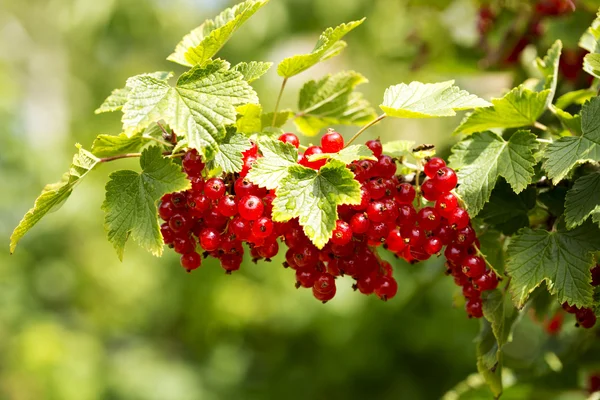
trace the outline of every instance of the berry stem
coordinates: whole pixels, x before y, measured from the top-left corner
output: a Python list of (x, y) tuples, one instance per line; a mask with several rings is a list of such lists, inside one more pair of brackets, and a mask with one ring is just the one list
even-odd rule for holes
[(534, 127), (543, 131), (548, 131), (548, 127), (545, 125), (541, 123), (536, 121), (533, 125)]
[(536, 141), (540, 143), (552, 144), (554, 140), (550, 139), (536, 138)]
[(144, 138), (146, 138), (150, 140), (152, 140), (158, 143), (168, 147), (173, 147), (173, 144), (167, 142), (157, 138), (150, 136), (148, 136), (144, 135)]
[(277, 112), (279, 107), (283, 92), (285, 88), (288, 78), (284, 78), (277, 98), (273, 114), (273, 118), (271, 127), (275, 126), (277, 116)]
[(488, 261), (486, 257), (480, 250), (477, 246), (472, 246), (475, 248), (476, 252), (477, 255), (482, 258), (487, 266), (499, 277), (501, 276), (498, 272)]
[[(100, 157), (99, 162), (103, 163), (110, 162), (116, 160), (128, 158), (132, 158), (141, 157), (142, 153), (125, 153), (127, 154), (123, 154), (109, 157), (101, 158)], [(170, 158), (182, 157), (185, 153), (177, 153), (173, 154), (169, 151), (161, 153), (164, 155)]]
[(364, 126), (346, 143), (345, 147), (347, 147), (355, 140), (366, 130), (372, 126), (376, 124), (388, 116), (384, 113), (378, 117)]

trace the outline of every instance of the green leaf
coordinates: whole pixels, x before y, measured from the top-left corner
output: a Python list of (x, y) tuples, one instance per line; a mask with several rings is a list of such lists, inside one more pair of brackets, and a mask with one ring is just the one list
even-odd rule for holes
[(308, 157), (309, 162), (325, 159), (338, 160), (346, 165), (356, 160), (367, 159), (376, 161), (377, 159), (369, 148), (364, 145), (351, 145), (336, 153), (329, 153), (315, 154)]
[(250, 170), (247, 176), (248, 180), (257, 185), (272, 190), (278, 188), (281, 181), (289, 175), (289, 167), (297, 165), (298, 151), (293, 145), (276, 140), (265, 139), (258, 142), (259, 149), (263, 156), (258, 159)]
[[(250, 135), (258, 133), (263, 133), (270, 129), (273, 123), (273, 113), (264, 113), (261, 104), (247, 104), (236, 108), (238, 114), (236, 124), (238, 132)], [(278, 112), (275, 121), (274, 128), (278, 128), (285, 124), (294, 114), (291, 110), (283, 110)]]
[(600, 172), (594, 172), (579, 178), (575, 182), (572, 188), (567, 192), (565, 206), (565, 219), (567, 224), (567, 228), (571, 229), (581, 224), (593, 214), (600, 213)]
[(568, 112), (562, 110), (551, 105), (550, 104), (550, 108), (555, 114), (560, 121), (564, 128), (568, 130), (571, 134), (576, 135), (582, 135), (581, 120), (581, 115), (577, 114), (573, 115)]
[(400, 159), (404, 157), (412, 157), (412, 151), (415, 145), (415, 141), (401, 140), (392, 141), (383, 143), (383, 153), (391, 157)]
[(181, 42), (177, 45), (175, 51), (166, 59), (185, 66), (189, 66), (202, 65), (211, 59), (225, 44), (240, 26), (270, 0), (247, 0), (231, 8), (227, 8), (212, 20), (209, 18), (183, 38)]
[(545, 159), (543, 167), (547, 172), (549, 177), (556, 183), (563, 179), (569, 172), (573, 166), (584, 163), (588, 161), (600, 161), (600, 97), (595, 97), (584, 105), (581, 112), (581, 127), (583, 135), (574, 137), (563, 137), (547, 146), (544, 155)]
[(271, 62), (262, 62), (252, 61), (247, 63), (246, 62), (242, 62), (234, 66), (232, 69), (241, 73), (243, 77), (243, 79), (250, 83), (258, 79), (264, 75), (271, 67), (273, 63)]
[(377, 116), (368, 101), (364, 99), (362, 94), (353, 92), (357, 85), (368, 82), (366, 78), (357, 72), (351, 71), (344, 71), (334, 75), (330, 74), (318, 81), (312, 80), (307, 82), (301, 89), (299, 99), (299, 116), (294, 121), (299, 130), (306, 135), (311, 136), (317, 135), (321, 129), (336, 125), (363, 125), (375, 119)]
[(360, 185), (354, 178), (353, 173), (346, 168), (344, 164), (336, 160), (331, 160), (318, 171), (298, 165), (289, 167), (287, 176), (281, 180), (280, 184), (276, 191), (277, 196), (273, 202), (273, 221), (284, 222), (297, 217), (305, 233), (316, 247), (322, 249), (331, 237), (338, 218), (337, 207), (344, 204), (359, 204), (361, 196)]
[(477, 368), (488, 384), (494, 395), (498, 398), (502, 393), (502, 379), (503, 347), (508, 343), (512, 341), (512, 332), (519, 315), (508, 297), (503, 295), (502, 291), (496, 290), (488, 292), (483, 302), (483, 309), (485, 320), (482, 321), (482, 328), (479, 336), (477, 339)]
[(106, 186), (106, 197), (102, 207), (105, 212), (105, 227), (107, 231), (108, 239), (116, 249), (119, 259), (123, 259), (124, 247), (130, 236), (139, 244), (154, 255), (161, 256), (163, 249), (163, 241), (158, 222), (157, 202), (165, 194), (189, 189), (190, 182), (179, 166), (169, 159), (162, 156), (160, 147), (155, 146), (144, 150), (140, 159), (141, 173), (129, 170), (124, 170), (113, 172)]
[(478, 109), (466, 117), (456, 129), (454, 133), (470, 134), (496, 128), (516, 128), (526, 126), (532, 126), (543, 113), (551, 93), (550, 89), (537, 92), (527, 89), (522, 85), (507, 93), (504, 97), (491, 100), (494, 106), (490, 108)]
[(567, 188), (562, 186), (553, 186), (549, 190), (539, 193), (538, 198), (541, 203), (548, 208), (548, 211), (555, 216), (561, 216), (564, 212), (564, 206), (567, 192)]
[(582, 89), (576, 91), (568, 92), (558, 98), (555, 103), (555, 107), (559, 109), (563, 110), (572, 104), (577, 104), (579, 105), (584, 103), (592, 98), (596, 96), (596, 91), (591, 89)]
[(521, 228), (529, 226), (528, 212), (536, 205), (536, 190), (532, 185), (518, 194), (514, 193), (510, 186), (505, 180), (501, 179), (496, 185), (492, 192), (488, 203), (486, 204), (478, 215), (478, 217), (483, 219), (486, 223), (493, 226), (501, 231), (504, 235), (511, 235), (517, 232)]
[(544, 78), (540, 80), (538, 87), (536, 87), (536, 91), (551, 90), (546, 100), (546, 106), (550, 105), (553, 101), (556, 90), (559, 68), (559, 62), (562, 50), (562, 43), (560, 40), (556, 40), (543, 59), (537, 58), (534, 63)]
[(131, 91), (123, 108), (123, 122), (126, 133), (130, 134), (149, 125), (153, 122), (163, 119), (179, 134), (185, 136), (189, 147), (202, 151), (207, 159), (211, 159), (218, 148), (218, 144), (225, 136), (225, 125), (236, 123), (236, 105), (258, 102), (257, 95), (249, 84), (243, 80), (241, 73), (228, 69), (228, 64), (221, 60), (216, 60), (203, 66), (196, 66), (179, 78), (175, 87), (172, 87), (165, 82), (146, 75), (137, 76), (128, 80), (127, 86)]
[(597, 18), (593, 21), (591, 25), (581, 37), (579, 41), (579, 47), (587, 50), (591, 53), (596, 53), (598, 49), (598, 43), (600, 39), (600, 10), (597, 14)]
[(10, 239), (10, 252), (13, 253), (20, 239), (49, 212), (55, 211), (60, 208), (70, 195), (77, 184), (93, 169), (97, 166), (100, 160), (89, 152), (83, 149), (80, 145), (76, 145), (78, 149), (78, 153), (74, 156), (69, 171), (63, 175), (61, 181), (53, 184), (46, 185), (39, 197), (37, 198), (33, 207), (25, 215), (13, 232)]
[(97, 136), (92, 145), (91, 153), (98, 157), (109, 157), (127, 153), (138, 152), (147, 144), (154, 139), (162, 137), (162, 131), (158, 124), (152, 124), (147, 129), (142, 132), (137, 132), (131, 136), (121, 132), (119, 135), (109, 135), (101, 134)]
[(214, 162), (223, 172), (228, 173), (241, 172), (243, 165), (243, 152), (251, 148), (252, 144), (248, 138), (242, 134), (236, 133), (235, 129), (228, 129), (226, 136), (219, 144), (217, 153), (215, 155)]
[[(293, 110), (286, 109), (288, 110), (282, 110), (277, 112), (275, 119), (273, 118), (274, 114), (273, 112), (267, 113), (263, 113), (261, 117), (262, 125), (264, 131), (271, 127), (278, 128), (282, 127), (288, 120), (294, 116)], [(273, 125), (273, 119), (276, 122)]]
[(453, 80), (444, 82), (431, 84), (426, 84), (419, 82), (412, 82), (408, 85), (403, 83), (388, 87), (385, 92), (383, 102), (380, 107), (388, 116), (402, 118), (430, 118), (456, 115), (456, 110), (463, 110), (481, 107), (490, 107), (490, 103), (455, 86)]
[(563, 221), (559, 221), (557, 229), (550, 232), (540, 229), (535, 230), (527, 228), (522, 230), (519, 235), (513, 237), (508, 247), (507, 273), (512, 277), (510, 288), (514, 302), (520, 309), (524, 305), (530, 293), (545, 280), (551, 294), (557, 295), (559, 303), (567, 302), (572, 305), (583, 307), (589, 306), (592, 301), (592, 291), (590, 269), (594, 264), (591, 252), (600, 251), (600, 232), (597, 227), (589, 222), (570, 231), (565, 228)]
[(600, 78), (600, 54), (596, 53), (591, 54), (586, 54), (584, 58), (583, 69), (585, 71), (596, 78)]
[(335, 28), (329, 28), (324, 31), (319, 38), (312, 52), (307, 54), (297, 55), (287, 58), (281, 61), (278, 66), (277, 71), (279, 75), (285, 78), (289, 78), (302, 72), (320, 62), (324, 61), (337, 55), (346, 47), (346, 43), (340, 39), (363, 22), (365, 18), (358, 21), (353, 21), (339, 25)]
[(504, 262), (505, 258), (504, 253), (503, 243), (500, 232), (491, 228), (486, 228), (485, 232), (481, 233), (478, 232), (478, 239), (480, 243), (480, 250), (485, 256), (487, 262), (491, 264), (500, 275), (504, 272)]
[(537, 147), (536, 136), (528, 131), (516, 131), (507, 142), (500, 136), (491, 132), (477, 133), (455, 145), (452, 149), (453, 153), (450, 159), (451, 166), (458, 171), (460, 185), (457, 189), (458, 194), (463, 198), (467, 205), (471, 216), (475, 216), (489, 199), (499, 176), (504, 177), (515, 193), (519, 193), (531, 183), (534, 172), (535, 159), (533, 154)]
[[(126, 102), (131, 88), (125, 87), (119, 89), (115, 89), (111, 94), (95, 112), (97, 114), (108, 112), (112, 112), (116, 111), (121, 110), (123, 106)], [(167, 81), (173, 76), (171, 72), (158, 71), (153, 73), (145, 74), (144, 75), (152, 76), (158, 80)]]

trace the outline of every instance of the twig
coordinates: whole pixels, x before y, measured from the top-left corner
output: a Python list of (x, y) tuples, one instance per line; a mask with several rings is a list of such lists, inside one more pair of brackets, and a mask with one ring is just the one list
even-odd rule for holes
[(364, 126), (347, 142), (345, 148), (349, 145), (355, 140), (366, 130), (372, 126), (376, 124), (388, 116), (384, 113), (378, 117)]
[(287, 81), (288, 78), (284, 78), (281, 87), (276, 101), (272, 123), (271, 127), (275, 126), (277, 116), (277, 112), (279, 107), (283, 92), (285, 88)]
[[(103, 163), (110, 162), (116, 160), (128, 158), (132, 158), (141, 157), (142, 153), (125, 153), (127, 154), (123, 154), (109, 157), (101, 158), (100, 157), (99, 162)], [(166, 156), (170, 158), (182, 157), (185, 153), (186, 152), (177, 153), (173, 154), (169, 151), (167, 151), (162, 153), (163, 156)]]

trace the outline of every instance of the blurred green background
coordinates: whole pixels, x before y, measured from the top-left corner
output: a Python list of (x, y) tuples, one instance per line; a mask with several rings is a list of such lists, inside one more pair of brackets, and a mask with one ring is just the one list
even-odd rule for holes
[[(186, 275), (173, 251), (158, 259), (129, 244), (122, 264), (105, 238), (100, 207), (108, 174), (115, 169), (136, 168), (136, 161), (127, 160), (100, 168), (80, 185), (61, 211), (47, 216), (21, 243), (13, 256), (8, 255), (8, 236), (46, 183), (56, 181), (69, 165), (76, 141), (88, 147), (97, 133), (119, 133), (119, 114), (96, 116), (92, 113), (113, 88), (122, 86), (128, 76), (159, 70), (184, 71), (165, 59), (183, 35), (233, 2), (218, 0), (3, 0), (0, 6), (0, 234), (7, 246), (0, 254), (0, 399), (75, 399), (437, 399), (476, 370), (474, 343), (479, 323), (467, 319), (461, 305), (454, 305), (455, 285), (445, 276), (441, 258), (414, 267), (392, 259), (399, 286), (398, 296), (388, 303), (352, 292), (350, 279), (340, 281), (337, 298), (325, 305), (314, 300), (310, 291), (294, 289), (294, 273), (281, 267), (281, 257), (270, 263), (244, 264), (240, 272), (227, 277), (214, 261), (206, 262), (201, 270)], [(226, 46), (219, 55), (231, 61), (267, 60), (276, 62), (289, 55), (310, 50), (323, 28), (366, 16), (368, 21), (348, 36), (349, 48), (340, 56), (289, 80), (282, 107), (294, 107), (299, 87), (308, 79), (344, 69), (356, 69), (371, 80), (360, 89), (377, 106), (387, 85), (414, 80), (433, 81), (453, 79), (462, 87), (485, 98), (497, 96), (512, 85), (512, 72), (482, 71), (477, 61), (476, 7), (471, 1), (347, 0), (271, 0)], [(444, 156), (455, 139), (450, 134), (461, 117), (436, 120), (386, 121), (368, 132), (365, 136), (435, 143)], [(273, 107), (280, 82), (274, 68), (255, 85), (266, 111)], [(348, 138), (356, 128), (345, 128), (341, 130)], [(578, 24), (575, 41), (586, 25)], [(570, 377), (567, 386), (579, 385)]]

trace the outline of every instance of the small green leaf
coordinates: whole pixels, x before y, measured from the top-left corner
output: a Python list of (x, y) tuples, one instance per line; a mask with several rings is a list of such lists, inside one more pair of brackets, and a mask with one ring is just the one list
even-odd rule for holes
[(586, 54), (584, 58), (583, 69), (585, 71), (596, 78), (600, 78), (600, 54), (596, 53)]
[(540, 92), (544, 90), (551, 90), (546, 100), (546, 107), (552, 103), (556, 90), (559, 68), (559, 62), (562, 50), (562, 43), (560, 40), (556, 40), (543, 59), (537, 58), (536, 57), (535, 64), (543, 77), (536, 88), (536, 91)]
[(527, 89), (522, 85), (507, 93), (504, 97), (491, 100), (494, 107), (476, 110), (467, 116), (456, 129), (454, 133), (470, 134), (496, 128), (516, 128), (526, 126), (532, 126), (543, 113), (546, 107), (548, 99), (551, 94), (551, 90), (549, 89), (537, 92)]
[(369, 148), (364, 145), (351, 145), (336, 153), (329, 153), (315, 154), (308, 157), (309, 162), (315, 161), (323, 159), (328, 159), (337, 160), (347, 165), (354, 161), (364, 159), (375, 160), (376, 162), (377, 159)]
[(593, 21), (591, 25), (581, 37), (579, 41), (579, 47), (587, 50), (591, 53), (596, 53), (598, 49), (598, 43), (600, 39), (600, 10), (597, 14), (597, 18)]
[(167, 59), (182, 65), (191, 67), (197, 65), (202, 65), (211, 59), (225, 44), (240, 26), (270, 0), (247, 0), (231, 8), (227, 8), (212, 20), (209, 18), (183, 38), (181, 42), (177, 45), (175, 50)]
[(92, 170), (97, 166), (100, 160), (89, 152), (83, 149), (80, 145), (76, 145), (78, 149), (78, 153), (74, 156), (69, 171), (63, 175), (61, 181), (53, 184), (46, 185), (39, 197), (37, 198), (33, 207), (25, 215), (13, 232), (10, 239), (10, 252), (13, 253), (20, 239), (49, 212), (55, 211), (60, 208), (70, 195), (77, 184)]
[(534, 152), (537, 148), (536, 136), (528, 131), (516, 131), (507, 142), (500, 136), (491, 132), (477, 133), (458, 143), (452, 148), (453, 153), (450, 159), (451, 166), (457, 170), (460, 184), (457, 191), (466, 203), (471, 216), (475, 216), (489, 199), (496, 182), (499, 176), (504, 177), (515, 193), (521, 192), (532, 180), (535, 165)]
[(590, 269), (594, 264), (591, 252), (600, 251), (600, 229), (589, 222), (572, 230), (567, 230), (563, 221), (559, 221), (558, 228), (551, 232), (541, 229), (534, 230), (529, 228), (523, 229), (518, 235), (513, 237), (508, 247), (507, 273), (512, 277), (510, 288), (513, 299), (519, 308), (523, 307), (529, 295), (541, 282), (545, 281), (551, 294), (556, 295), (560, 303), (566, 302), (582, 308), (592, 304), (592, 291)]
[(400, 159), (404, 157), (412, 157), (412, 151), (415, 145), (414, 141), (401, 140), (392, 141), (383, 143), (383, 153), (391, 157)]
[(258, 79), (264, 75), (271, 67), (273, 63), (271, 62), (262, 62), (252, 61), (247, 63), (246, 62), (242, 62), (234, 66), (232, 69), (241, 73), (243, 77), (243, 79), (250, 83)]
[(329, 28), (322, 33), (317, 42), (312, 52), (307, 54), (297, 55), (287, 58), (281, 61), (278, 66), (277, 71), (279, 75), (285, 78), (289, 78), (302, 72), (320, 62), (324, 61), (337, 55), (346, 47), (346, 43), (340, 39), (363, 22), (365, 18), (358, 21), (353, 21), (340, 25), (335, 28)]
[[(271, 127), (275, 128), (279, 128), (283, 126), (288, 120), (294, 116), (293, 110), (286, 109), (288, 110), (282, 110), (277, 112), (275, 119), (273, 118), (274, 114), (273, 112), (267, 113), (263, 113), (261, 117), (263, 132), (267, 130), (267, 129)], [(276, 122), (273, 124), (273, 120)]]
[(558, 98), (555, 103), (555, 107), (559, 109), (563, 110), (570, 106), (571, 104), (575, 104), (579, 105), (583, 104), (587, 101), (596, 96), (596, 91), (591, 89), (583, 89), (575, 91), (568, 92)]
[(581, 136), (577, 136), (563, 137), (547, 146), (544, 154), (545, 160), (543, 166), (554, 183), (557, 183), (567, 175), (573, 166), (584, 163), (588, 161), (600, 161), (600, 97), (595, 97), (584, 105), (581, 112), (581, 129), (583, 133)]
[(140, 161), (142, 174), (128, 170), (116, 171), (110, 175), (110, 179), (106, 186), (106, 197), (102, 207), (105, 212), (105, 227), (107, 231), (108, 239), (116, 249), (119, 259), (123, 259), (124, 247), (130, 236), (143, 247), (148, 250), (154, 255), (161, 255), (163, 250), (163, 241), (158, 222), (157, 202), (165, 194), (190, 189), (190, 182), (179, 166), (169, 159), (162, 156), (160, 147), (154, 146), (143, 151)]
[(262, 106), (259, 104), (253, 104), (251, 103), (240, 106), (236, 108), (237, 115), (236, 126), (238, 132), (246, 134), (250, 134), (258, 132), (262, 132), (263, 127), (261, 118), (262, 114)]
[(189, 147), (202, 151), (207, 159), (211, 159), (218, 148), (218, 144), (225, 136), (225, 125), (236, 124), (236, 105), (258, 102), (257, 95), (249, 84), (242, 79), (241, 73), (229, 69), (227, 63), (221, 60), (216, 60), (201, 66), (197, 66), (180, 76), (175, 87), (171, 87), (166, 82), (147, 75), (136, 76), (128, 80), (127, 86), (131, 91), (123, 108), (123, 122), (126, 133), (130, 134), (146, 127), (153, 122), (163, 119), (179, 134), (184, 135)]
[(242, 134), (236, 133), (235, 129), (227, 129), (226, 137), (219, 143), (218, 150), (215, 155), (214, 162), (223, 172), (228, 173), (240, 172), (242, 170), (243, 162), (243, 152), (251, 148), (252, 144), (248, 138)]
[(142, 132), (137, 132), (129, 137), (125, 132), (115, 136), (101, 134), (97, 136), (92, 145), (91, 153), (98, 157), (109, 157), (127, 153), (138, 152), (147, 144), (154, 139), (162, 137), (162, 131), (158, 125), (159, 124), (152, 124)]
[(500, 179), (493, 190), (489, 200), (478, 215), (478, 217), (483, 219), (488, 224), (493, 226), (501, 231), (504, 235), (511, 235), (517, 232), (521, 228), (529, 226), (528, 212), (535, 206), (536, 200), (536, 191), (534, 187), (530, 186), (519, 194), (514, 193), (512, 189), (504, 179)]
[(288, 176), (289, 172), (289, 167), (297, 165), (298, 151), (293, 145), (276, 140), (266, 139), (259, 141), (258, 145), (263, 156), (258, 159), (250, 170), (247, 176), (248, 180), (257, 185), (272, 190), (277, 188), (282, 180)]
[[(95, 112), (97, 114), (108, 112), (112, 112), (116, 111), (121, 110), (123, 106), (126, 102), (131, 88), (125, 87), (119, 89), (115, 89), (111, 94)], [(166, 81), (170, 79), (173, 73), (169, 72), (160, 71), (155, 73), (143, 74), (156, 78), (157, 80)]]
[(582, 135), (581, 120), (581, 115), (579, 114), (573, 115), (568, 112), (562, 110), (551, 105), (550, 104), (550, 108), (555, 114), (560, 121), (564, 128), (568, 130), (571, 134), (576, 135)]
[(337, 207), (344, 204), (359, 204), (361, 197), (360, 184), (355, 180), (352, 172), (346, 168), (344, 164), (336, 160), (331, 160), (318, 171), (298, 165), (289, 167), (287, 176), (281, 180), (280, 184), (276, 191), (277, 196), (273, 202), (273, 221), (284, 222), (297, 217), (305, 233), (315, 246), (320, 249), (324, 247), (331, 237), (338, 218)]
[(600, 213), (600, 172), (594, 172), (579, 178), (575, 182), (572, 188), (567, 192), (565, 206), (565, 219), (567, 224), (567, 228), (571, 229), (581, 224), (593, 214)]
[(314, 136), (322, 129), (336, 125), (357, 125), (361, 126), (375, 119), (377, 115), (368, 102), (360, 93), (354, 92), (355, 86), (367, 82), (366, 78), (357, 72), (351, 71), (344, 71), (333, 75), (328, 75), (318, 81), (312, 80), (308, 82), (301, 88), (299, 99), (299, 115), (294, 121), (299, 130), (307, 136)]
[(490, 107), (492, 104), (455, 86), (453, 80), (444, 82), (431, 84), (426, 84), (419, 82), (412, 82), (407, 85), (403, 83), (388, 87), (384, 94), (383, 103), (379, 106), (388, 116), (402, 118), (429, 118), (449, 116), (454, 116), (457, 110), (463, 110), (481, 107)]

